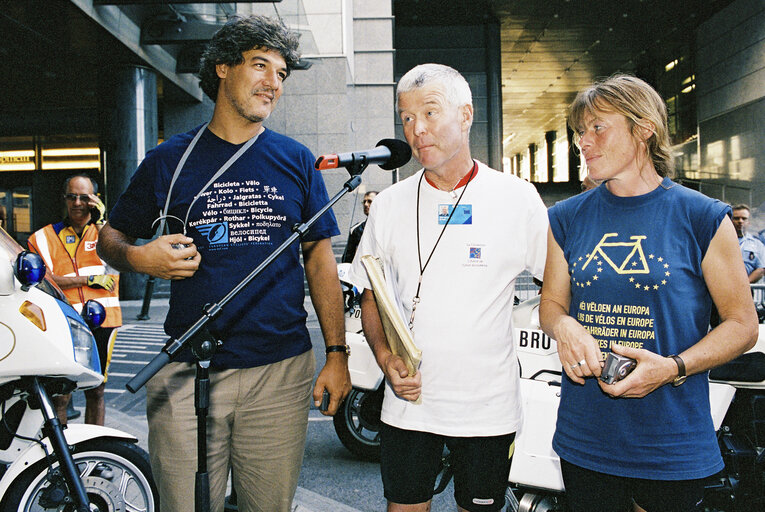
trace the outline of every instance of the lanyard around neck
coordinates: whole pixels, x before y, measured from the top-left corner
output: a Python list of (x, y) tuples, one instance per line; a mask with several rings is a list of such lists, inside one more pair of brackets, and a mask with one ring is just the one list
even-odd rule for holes
[(474, 163), (467, 181), (462, 191), (452, 209), (424, 265), (422, 263), (420, 232), (420, 198), (421, 184), (425, 175), (425, 169), (419, 179), (417, 190), (416, 211), (416, 225), (417, 247), (419, 271), (419, 275), (417, 289), (414, 297), (412, 301), (412, 312), (410, 318), (409, 325), (410, 331), (413, 327), (416, 308), (420, 300), (420, 293), (424, 271), (427, 267), (442, 237), (465, 193), (477, 170), (477, 163)]
[[(245, 143), (240, 149), (226, 161), (212, 177), (193, 198), (182, 222), (184, 236), (186, 233), (186, 226), (191, 209), (196, 201), (209, 187), (214, 182), (244, 154), (256, 141), (261, 133), (259, 132)], [(164, 234), (166, 226), (167, 213), (170, 205), (171, 195), (174, 185), (184, 166), (189, 156), (209, 124), (207, 122), (198, 132), (193, 139), (180, 159), (172, 177), (166, 200), (165, 206), (160, 217), (160, 227), (159, 231), (160, 235)]]

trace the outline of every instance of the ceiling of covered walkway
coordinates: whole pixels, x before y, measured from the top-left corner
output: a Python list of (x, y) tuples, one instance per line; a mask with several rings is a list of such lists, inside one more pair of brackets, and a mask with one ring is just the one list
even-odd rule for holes
[[(731, 0), (392, 0), (396, 23), (441, 26), (495, 22), (501, 27), (501, 46), (503, 137), (506, 155), (524, 151), (531, 142), (538, 142), (540, 133), (560, 128), (566, 107), (578, 91), (596, 78), (618, 71), (636, 71), (645, 60), (659, 62), (676, 48), (691, 45), (698, 25), (728, 5)], [(122, 45), (104, 29), (95, 24), (75, 5), (79, 1), (55, 0), (45, 3), (44, 11), (40, 13), (37, 1), (0, 2), (0, 30), (4, 35), (0, 50), (0, 69), (4, 84), (0, 107), (5, 113), (94, 108), (98, 101), (98, 82), (105, 70), (120, 63), (141, 64), (135, 50)], [(171, 6), (172, 0), (160, 3), (143, 0), (121, 8), (126, 20), (140, 28), (149, 17), (183, 23), (182, 8)], [(182, 47), (176, 44), (156, 44), (171, 59), (181, 60)], [(181, 84), (188, 74), (178, 73), (176, 83)], [(234, 10), (232, 2), (218, 8)], [(165, 95), (180, 90), (168, 86)]]
[(641, 62), (652, 61), (662, 62), (664, 57), (693, 42), (696, 26), (729, 4), (731, 0), (460, 0), (446, 2), (435, 0), (396, 0), (395, 4), (396, 23), (440, 25), (482, 23), (493, 20), (499, 23), (501, 32), (502, 96), (504, 155), (522, 152), (533, 142), (539, 142), (540, 133), (558, 128), (565, 116), (565, 109), (578, 91), (591, 83), (595, 78), (609, 75), (617, 71), (636, 72)]

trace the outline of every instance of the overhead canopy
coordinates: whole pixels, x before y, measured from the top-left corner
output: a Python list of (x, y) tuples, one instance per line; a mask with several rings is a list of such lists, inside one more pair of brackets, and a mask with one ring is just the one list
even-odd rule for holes
[[(394, 0), (395, 24), (413, 26), (438, 26), (497, 23), (501, 30), (502, 110), (504, 154), (521, 153), (543, 133), (560, 127), (565, 108), (577, 92), (594, 79), (618, 71), (635, 71), (643, 59), (671, 55), (676, 47), (693, 45), (695, 27), (729, 4), (732, 0), (639, 0), (620, 2), (597, 0)], [(78, 111), (96, 108), (100, 78), (112, 67), (122, 64), (153, 66), (164, 78), (165, 93), (201, 100), (202, 94), (194, 77), (202, 45), (235, 9), (235, 2), (204, 2), (153, 0), (55, 0), (41, 4), (27, 1), (4, 2), (0, 8), (0, 33), (4, 34), (0, 51), (0, 68), (4, 94), (0, 96), (0, 113), (4, 119), (15, 112), (58, 111), (63, 116), (76, 116)], [(10, 129), (0, 123), (0, 134), (9, 135), (2, 128)]]
[(439, 0), (395, 0), (394, 5), (396, 23), (415, 26), (481, 24), (491, 21), (499, 23), (501, 33), (503, 136), (505, 154), (522, 153), (533, 142), (538, 142), (542, 133), (560, 127), (567, 106), (579, 90), (592, 83), (595, 78), (610, 75), (617, 71), (634, 72), (645, 58), (659, 59), (683, 46), (695, 44), (695, 27), (729, 4), (732, 0), (636, 0), (619, 2), (600, 0), (453, 0), (447, 3)]

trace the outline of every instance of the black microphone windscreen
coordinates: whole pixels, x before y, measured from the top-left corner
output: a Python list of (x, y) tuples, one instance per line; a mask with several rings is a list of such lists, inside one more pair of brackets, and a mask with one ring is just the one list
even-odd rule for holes
[(385, 170), (392, 170), (400, 167), (406, 164), (411, 158), (412, 154), (410, 146), (406, 142), (396, 139), (382, 139), (376, 145), (376, 147), (383, 146), (390, 150), (391, 156), (385, 164), (378, 165), (379, 167)]

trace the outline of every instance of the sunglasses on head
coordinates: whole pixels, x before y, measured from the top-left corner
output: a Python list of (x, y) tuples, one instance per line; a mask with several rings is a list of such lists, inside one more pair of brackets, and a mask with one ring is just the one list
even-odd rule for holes
[(67, 201), (74, 202), (78, 199), (82, 202), (87, 202), (90, 198), (88, 194), (78, 194), (68, 193), (63, 196)]

